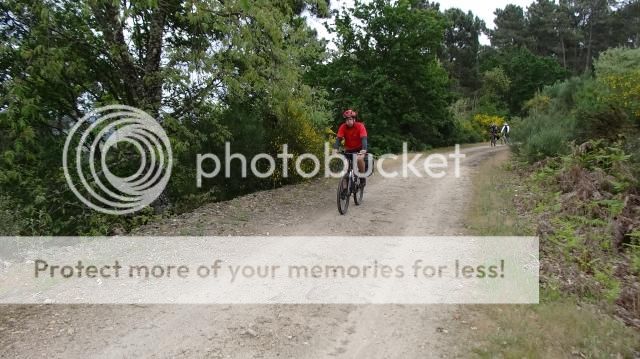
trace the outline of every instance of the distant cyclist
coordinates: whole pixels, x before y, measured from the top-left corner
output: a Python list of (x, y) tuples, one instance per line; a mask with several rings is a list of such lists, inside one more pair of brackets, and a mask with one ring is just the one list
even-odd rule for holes
[[(356, 120), (357, 113), (351, 109), (348, 109), (342, 113), (345, 122), (341, 124), (338, 130), (336, 141), (334, 145), (334, 152), (336, 152), (339, 147), (342, 140), (344, 140), (345, 155), (357, 153), (357, 163), (359, 174), (365, 175), (365, 155), (367, 151), (367, 131), (365, 126), (363, 123)], [(366, 179), (363, 175), (360, 179), (361, 186), (366, 186)]]
[(489, 126), (489, 130), (491, 141), (491, 145), (494, 147), (498, 138), (498, 126), (494, 123), (493, 123)]
[(500, 132), (501, 132), (502, 136), (504, 136), (504, 139), (505, 143), (509, 144), (510, 142), (509, 134), (510, 132), (510, 127), (507, 122), (505, 122)]

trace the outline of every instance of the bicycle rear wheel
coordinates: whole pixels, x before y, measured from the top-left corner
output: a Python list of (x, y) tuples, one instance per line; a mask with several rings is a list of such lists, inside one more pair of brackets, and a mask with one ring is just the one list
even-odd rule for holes
[(337, 191), (337, 204), (339, 213), (342, 215), (346, 214), (347, 212), (350, 200), (349, 173), (348, 173), (340, 179)]

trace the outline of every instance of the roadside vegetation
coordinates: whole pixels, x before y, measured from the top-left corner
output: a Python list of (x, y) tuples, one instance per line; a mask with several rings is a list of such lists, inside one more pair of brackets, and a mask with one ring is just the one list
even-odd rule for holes
[(541, 289), (541, 304), (536, 306), (501, 306), (482, 309), (495, 331), (476, 348), (477, 354), (488, 357), (500, 352), (506, 357), (580, 356), (585, 357), (636, 357), (640, 351), (640, 265), (640, 111), (640, 88), (637, 84), (640, 67), (640, 50), (617, 48), (604, 51), (595, 62), (593, 75), (576, 77), (546, 87), (525, 103), (526, 116), (513, 122), (514, 156), (503, 168), (487, 163), (478, 178), (476, 204), (469, 217), (469, 233), (498, 235), (517, 234), (537, 235), (540, 239)]
[[(598, 278), (607, 284), (617, 280), (615, 276), (601, 277), (588, 279), (588, 275), (578, 269), (567, 250), (566, 246), (547, 236), (540, 237), (541, 284), (539, 305), (478, 305), (469, 307), (465, 310), (476, 330), (472, 332), (474, 345), (470, 348), (472, 355), (483, 358), (566, 357), (607, 358), (615, 357), (634, 358), (640, 350), (640, 334), (620, 316), (622, 307), (608, 297), (612, 293), (597, 282)], [(527, 165), (504, 153), (484, 162), (474, 178), (474, 197), (466, 218), (467, 233), (474, 235), (535, 235), (546, 222), (541, 222), (540, 207), (543, 203), (537, 194), (540, 190), (536, 172), (522, 172)], [(615, 263), (620, 261), (611, 255), (598, 257), (602, 262)], [(591, 249), (582, 242), (579, 248), (585, 252)], [(563, 218), (558, 212), (544, 218)], [(590, 292), (584, 292), (586, 283), (590, 283)], [(544, 206), (552, 206), (554, 202), (548, 201)]]
[(600, 302), (615, 304), (615, 314), (630, 324), (640, 329), (640, 146), (640, 88), (637, 80), (640, 73), (640, 49), (611, 49), (601, 54), (594, 64), (595, 71), (592, 77), (573, 78), (546, 88), (529, 101), (529, 115), (522, 120), (513, 137), (520, 143), (515, 149), (518, 159), (525, 162), (520, 166), (521, 175), (529, 179), (532, 195), (524, 205), (537, 216), (537, 233), (545, 244), (543, 267), (546, 273), (542, 284)]

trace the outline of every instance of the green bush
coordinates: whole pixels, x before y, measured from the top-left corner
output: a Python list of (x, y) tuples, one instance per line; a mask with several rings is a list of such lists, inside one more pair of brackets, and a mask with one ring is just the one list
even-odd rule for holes
[(583, 142), (593, 139), (601, 138), (614, 139), (621, 133), (629, 129), (630, 125), (629, 118), (625, 113), (623, 109), (615, 103), (615, 96), (608, 85), (598, 80), (584, 82), (582, 86), (578, 89), (575, 97), (576, 101), (574, 110), (576, 121), (576, 131), (574, 135), (575, 139), (579, 142)]
[(21, 233), (23, 229), (26, 225), (26, 221), (22, 218), (18, 209), (14, 202), (8, 197), (4, 196), (0, 196), (0, 236), (10, 236), (22, 234)]
[(516, 152), (531, 162), (568, 153), (570, 142), (576, 139), (577, 135), (576, 104), (581, 101), (578, 91), (594, 81), (587, 77), (576, 77), (546, 87), (525, 103), (524, 107), (529, 115), (520, 121), (512, 122), (513, 141), (518, 144), (513, 148)]
[(519, 121), (512, 122), (512, 137), (514, 142), (519, 143), (513, 149), (527, 160), (531, 162), (546, 158), (568, 153), (569, 149), (568, 143), (573, 139), (575, 120), (571, 115), (561, 112), (550, 111), (532, 115)]
[(606, 139), (611, 142), (623, 139), (622, 147), (630, 154), (632, 163), (640, 164), (640, 142), (637, 138), (640, 133), (640, 51), (636, 49), (609, 49), (595, 63), (595, 77), (585, 76), (572, 78), (546, 87), (523, 105), (529, 116), (518, 126), (513, 126), (513, 136), (519, 144), (516, 149), (526, 160), (535, 161), (543, 158), (566, 154), (568, 150), (567, 144), (572, 141), (579, 144), (594, 139)]
[(616, 48), (612, 48), (600, 54), (597, 61), (594, 64), (595, 71), (598, 77), (601, 77), (613, 75), (624, 75), (631, 71), (636, 70), (640, 68), (640, 49)]

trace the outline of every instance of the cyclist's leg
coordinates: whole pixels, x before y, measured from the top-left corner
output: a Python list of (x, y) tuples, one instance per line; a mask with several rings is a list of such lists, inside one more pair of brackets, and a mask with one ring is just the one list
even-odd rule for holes
[(365, 164), (364, 155), (360, 154), (358, 154), (357, 159), (358, 173), (360, 178), (360, 182), (363, 187), (366, 183)]
[(356, 172), (360, 185), (362, 186), (366, 185), (366, 173), (365, 158), (363, 154), (361, 154), (357, 153), (356, 158), (357, 170), (357, 174)]
[(357, 157), (357, 163), (359, 174), (364, 174), (365, 172), (365, 168), (364, 155), (359, 154)]
[[(361, 164), (360, 158), (358, 155), (359, 150), (355, 150), (355, 151), (351, 150), (353, 151), (345, 151), (345, 156), (349, 157), (348, 158), (350, 168), (353, 169), (354, 173), (357, 171), (359, 173), (364, 173), (364, 161), (362, 161), (362, 167)], [(357, 169), (356, 170), (355, 165), (357, 165)], [(359, 176), (356, 177), (360, 178)]]
[[(341, 153), (346, 159), (346, 166), (345, 171), (347, 174), (351, 167), (351, 154), (350, 154), (347, 152), (343, 152)], [(348, 189), (348, 176), (343, 176), (341, 180), (343, 181), (343, 189), (346, 190)]]

